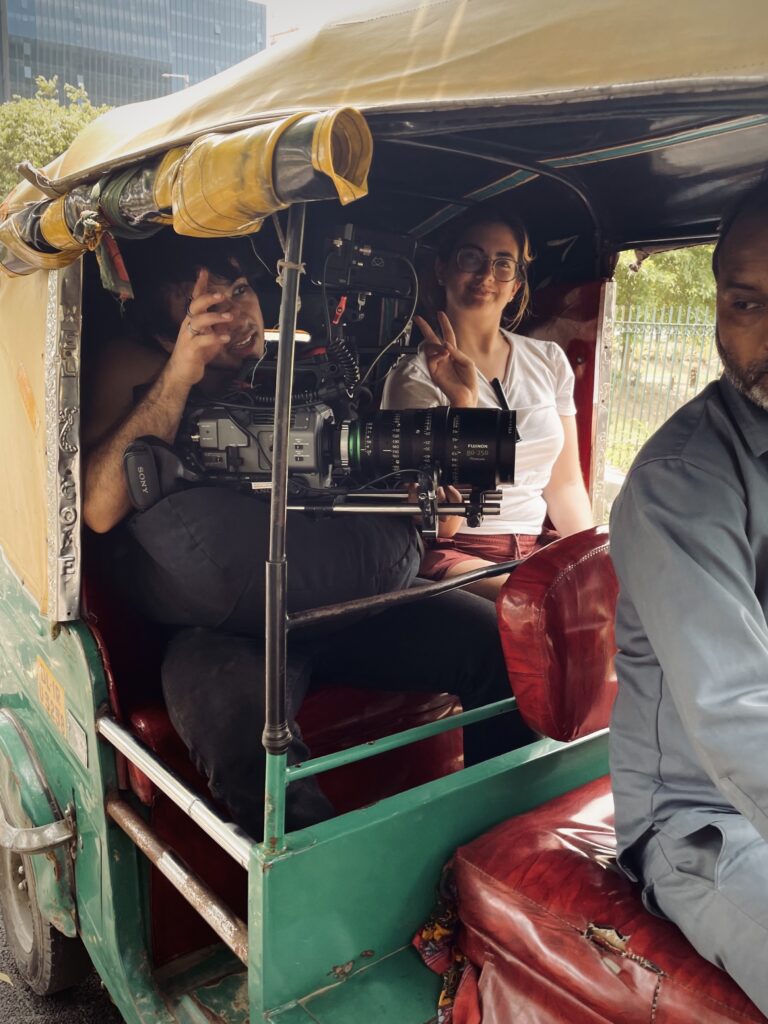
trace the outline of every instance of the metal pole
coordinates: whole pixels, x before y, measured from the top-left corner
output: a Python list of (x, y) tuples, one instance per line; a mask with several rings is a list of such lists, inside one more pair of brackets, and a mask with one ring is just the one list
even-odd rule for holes
[(189, 870), (168, 844), (161, 840), (138, 813), (125, 801), (110, 795), (106, 801), (106, 812), (126, 833), (136, 845), (195, 909), (243, 963), (248, 966), (248, 928), (215, 894), (211, 889)]
[(272, 852), (283, 848), (285, 828), (285, 757), (291, 738), (286, 718), (286, 647), (287, 625), (286, 589), (287, 577), (286, 548), (288, 461), (295, 335), (303, 242), (306, 207), (300, 202), (289, 209), (285, 258), (282, 264), (282, 291), (275, 403), (271, 491), (269, 552), (266, 569), (266, 713), (263, 742), (267, 755), (264, 843)]
[(244, 868), (248, 871), (253, 841), (237, 826), (224, 820), (218, 812), (205, 800), (159, 761), (157, 757), (123, 727), (107, 715), (97, 719), (97, 731), (143, 773), (209, 836)]
[(699, 357), (693, 382), (689, 371), (688, 393), (686, 395), (686, 402), (689, 396), (696, 394), (702, 388), (701, 377), (701, 372), (703, 363), (705, 340), (703, 336), (704, 331), (698, 328), (704, 328), (704, 323), (699, 324), (699, 310), (693, 310), (689, 306), (689, 311), (688, 320), (689, 324), (693, 321), (695, 327), (693, 332), (699, 341)]
[(420, 584), (405, 590), (386, 593), (306, 610), (288, 615), (288, 626), (292, 630), (342, 618), (347, 615), (373, 611), (381, 611), (394, 605), (411, 603), (464, 587), (472, 583), (513, 572), (520, 563), (520, 559), (502, 563), (498, 563), (474, 570), (436, 582)]

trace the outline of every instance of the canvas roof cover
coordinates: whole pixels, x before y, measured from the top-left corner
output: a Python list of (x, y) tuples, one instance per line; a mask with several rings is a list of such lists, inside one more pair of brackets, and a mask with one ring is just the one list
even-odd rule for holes
[[(768, 80), (768, 4), (763, 0), (645, 0), (637, 4), (616, 0), (398, 0), (358, 15), (332, 22), (317, 31), (298, 34), (200, 84), (156, 100), (117, 108), (87, 127), (47, 171), (64, 189), (95, 177), (101, 172), (216, 130), (235, 129), (310, 107), (321, 109), (352, 104), (367, 114), (441, 107), (595, 98), (651, 91), (684, 91), (736, 82)], [(13, 205), (39, 196), (36, 190), (24, 183), (13, 195)]]

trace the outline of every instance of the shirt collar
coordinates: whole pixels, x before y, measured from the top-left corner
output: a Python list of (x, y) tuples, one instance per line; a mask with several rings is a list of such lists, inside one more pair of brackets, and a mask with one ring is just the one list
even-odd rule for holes
[(740, 393), (724, 376), (719, 379), (719, 389), (725, 403), (740, 429), (752, 454), (758, 457), (768, 452), (768, 412)]

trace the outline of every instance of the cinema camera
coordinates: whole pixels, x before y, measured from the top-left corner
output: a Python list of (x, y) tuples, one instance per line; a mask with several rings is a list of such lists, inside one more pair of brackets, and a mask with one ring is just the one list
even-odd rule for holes
[[(320, 272), (313, 276), (321, 291), (325, 336), (320, 346), (306, 335), (298, 337), (288, 460), (290, 509), (336, 513), (414, 514), (421, 513), (424, 535), (436, 536), (438, 514), (465, 516), (470, 525), (479, 525), (484, 515), (499, 514), (499, 484), (514, 482), (516, 432), (515, 413), (508, 409), (431, 408), (381, 411), (357, 417), (352, 410), (361, 382), (354, 341), (344, 336), (344, 310), (354, 309), (352, 323), (361, 321), (366, 300), (372, 295), (409, 302), (409, 311), (402, 330), (378, 354), (400, 341), (409, 329), (418, 298), (418, 280), (413, 262), (415, 243), (410, 239), (367, 232), (348, 226), (327, 243), (317, 262)], [(227, 484), (256, 491), (269, 490), (272, 467), (274, 387), (276, 368), (274, 345), (268, 335), (266, 353), (258, 363), (243, 366), (237, 387), (223, 399), (187, 408), (174, 449), (153, 438), (140, 438), (125, 451), (125, 468), (132, 500), (137, 508), (147, 508), (165, 493), (190, 484)], [(462, 502), (437, 502), (437, 487), (451, 484), (462, 491)], [(407, 499), (404, 484), (416, 482), (417, 505)], [(334, 317), (329, 310), (329, 291), (334, 293)]]

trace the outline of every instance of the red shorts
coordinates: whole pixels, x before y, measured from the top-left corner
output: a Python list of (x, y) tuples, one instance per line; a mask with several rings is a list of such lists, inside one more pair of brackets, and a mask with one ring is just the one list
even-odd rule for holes
[(449, 539), (438, 539), (428, 546), (420, 566), (419, 575), (428, 579), (438, 581), (443, 579), (447, 571), (462, 562), (475, 559), (496, 563), (525, 558), (537, 548), (546, 545), (556, 538), (554, 531), (548, 530), (539, 535), (507, 534), (473, 536), (468, 534), (460, 533)]

